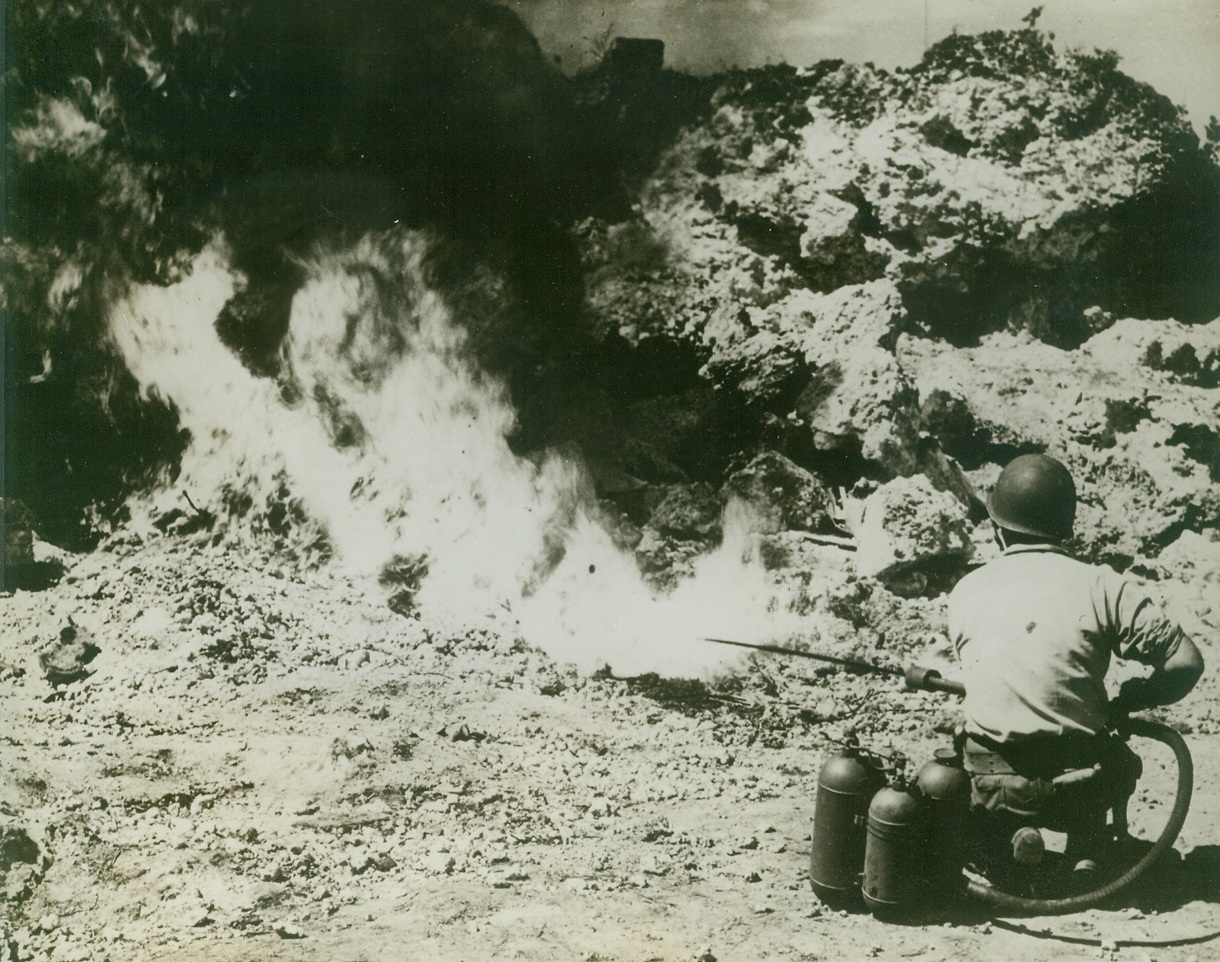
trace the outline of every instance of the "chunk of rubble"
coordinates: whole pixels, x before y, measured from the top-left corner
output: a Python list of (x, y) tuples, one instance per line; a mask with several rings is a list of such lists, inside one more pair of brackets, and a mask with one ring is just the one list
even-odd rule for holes
[(794, 414), (813, 435), (814, 446), (824, 451), (858, 446), (861, 454), (899, 475), (915, 469), (918, 434), (918, 397), (894, 355), (894, 346), (907, 317), (900, 294), (892, 282), (884, 280), (866, 284), (846, 286), (825, 294), (797, 291), (773, 308), (774, 322), (784, 341), (793, 344), (805, 360), (812, 375), (796, 402)]
[(769, 451), (757, 455), (745, 466), (730, 476), (722, 492), (739, 499), (752, 509), (762, 534), (772, 534), (787, 530), (818, 531), (830, 527), (833, 498), (827, 489), (815, 476), (781, 454)]
[(943, 563), (965, 563), (973, 555), (968, 508), (950, 493), (937, 490), (927, 478), (917, 475), (891, 481), (870, 494), (858, 509), (853, 522), (853, 528), (858, 547), (855, 557), (858, 572), (891, 585), (903, 584), (911, 573), (928, 566)]
[(688, 485), (672, 485), (655, 509), (649, 522), (649, 527), (664, 535), (688, 539), (714, 539), (720, 535), (720, 504), (711, 486), (704, 482)]
[(69, 620), (69, 624), (61, 629), (57, 639), (46, 645), (39, 654), (39, 663), (48, 682), (56, 687), (80, 681), (93, 673), (86, 668), (102, 650), (92, 642), (89, 631), (76, 625)]
[(14, 826), (0, 827), (0, 872), (7, 872), (16, 865), (25, 864), (37, 865), (40, 861), (41, 853), (38, 845), (23, 828)]

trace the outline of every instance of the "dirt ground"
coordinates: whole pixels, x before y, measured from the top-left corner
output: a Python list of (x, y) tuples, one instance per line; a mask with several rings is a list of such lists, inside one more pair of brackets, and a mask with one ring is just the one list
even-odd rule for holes
[[(440, 631), (389, 611), (376, 590), (327, 571), (303, 573), (211, 546), (200, 536), (114, 544), (91, 555), (69, 556), (59, 585), (0, 597), (0, 712), (7, 723), (0, 741), (4, 960), (345, 960), (403, 959), (671, 960), (924, 958), (1201, 960), (1220, 957), (1220, 941), (1200, 941), (1220, 929), (1220, 771), (1214, 670), (1187, 702), (1161, 715), (1187, 733), (1197, 769), (1194, 802), (1169, 867), (1120, 905), (1058, 918), (991, 920), (979, 911), (946, 909), (918, 924), (896, 925), (823, 907), (810, 890), (807, 873), (817, 769), (849, 726), (878, 750), (903, 750), (918, 764), (946, 741), (955, 699), (905, 691), (891, 678), (858, 675), (806, 661), (744, 656), (733, 674), (710, 685), (579, 675), (528, 649), (513, 632), (512, 617)], [(1152, 746), (1132, 811), (1133, 831), (1146, 839), (1160, 830), (1173, 789), (1169, 758)], [(52, 687), (40, 653), (68, 626), (100, 652), (87, 664), (88, 677)]]

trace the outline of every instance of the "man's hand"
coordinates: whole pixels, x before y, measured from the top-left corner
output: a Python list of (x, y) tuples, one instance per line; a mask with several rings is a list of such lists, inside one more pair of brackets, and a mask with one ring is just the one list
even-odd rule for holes
[(1117, 727), (1131, 714), (1141, 711), (1150, 706), (1147, 696), (1147, 680), (1143, 678), (1131, 678), (1123, 683), (1120, 687), (1119, 693), (1109, 702), (1109, 716), (1108, 720), (1111, 727)]
[(1112, 726), (1131, 714), (1151, 708), (1176, 702), (1191, 691), (1203, 671), (1203, 659), (1196, 646), (1187, 638), (1183, 637), (1176, 652), (1159, 668), (1146, 678), (1132, 678), (1122, 684), (1118, 694), (1109, 704), (1109, 721)]

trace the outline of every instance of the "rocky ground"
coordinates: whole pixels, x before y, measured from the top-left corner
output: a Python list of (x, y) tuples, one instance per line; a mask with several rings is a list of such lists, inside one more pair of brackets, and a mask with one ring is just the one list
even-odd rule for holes
[[(1188, 943), (1220, 927), (1220, 851), (1215, 838), (1220, 802), (1215, 671), (1189, 700), (1162, 715), (1187, 733), (1197, 764), (1197, 793), (1172, 865), (1130, 900), (1066, 918), (1023, 920), (1021, 933), (969, 910), (942, 911), (918, 924), (898, 926), (827, 909), (813, 896), (806, 877), (818, 766), (849, 727), (876, 749), (927, 759), (955, 718), (952, 697), (904, 691), (896, 681), (803, 661), (752, 655), (711, 683), (578, 674), (524, 645), (506, 617), (443, 631), (390, 611), (377, 589), (325, 569), (306, 571), (211, 545), (207, 531), (150, 538), (118, 537), (93, 555), (65, 556), (62, 581), (42, 591), (17, 590), (0, 598), (4, 778), (1, 808), (5, 960), (500, 958), (662, 960), (872, 958), (1112, 958), (1185, 960), (1215, 958), (1215, 943)], [(905, 601), (863, 578), (854, 613), (888, 629), (836, 650), (902, 666), (941, 617), (940, 600)], [(1136, 834), (1153, 835), (1162, 823), (1172, 782), (1165, 759), (1152, 750), (1132, 815)], [(850, 568), (840, 547), (813, 545), (806, 562)]]

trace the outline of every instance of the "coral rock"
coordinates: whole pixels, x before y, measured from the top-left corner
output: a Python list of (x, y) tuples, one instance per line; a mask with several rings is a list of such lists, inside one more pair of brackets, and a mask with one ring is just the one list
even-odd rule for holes
[(895, 480), (883, 486), (866, 499), (855, 533), (858, 545), (856, 560), (858, 572), (884, 581), (903, 578), (916, 568), (929, 562), (948, 560), (965, 561), (973, 554), (967, 508), (949, 493), (936, 490), (928, 479), (920, 476)]

